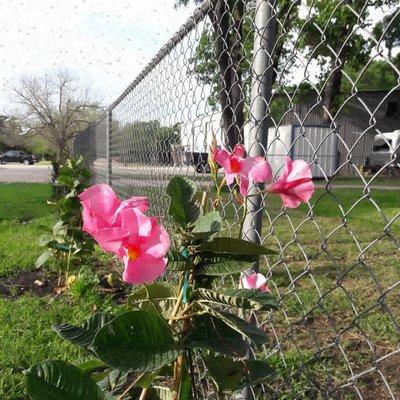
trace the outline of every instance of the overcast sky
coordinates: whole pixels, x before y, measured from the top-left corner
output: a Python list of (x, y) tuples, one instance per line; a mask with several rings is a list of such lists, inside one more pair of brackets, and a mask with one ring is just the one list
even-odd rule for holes
[(0, 90), (0, 114), (15, 108), (11, 103), (10, 89), (18, 80), (22, 74), (42, 74), (47, 71), (66, 68), (94, 89), (105, 105), (111, 103), (135, 77), (150, 60), (158, 50), (189, 17), (195, 7), (174, 9), (174, 0), (0, 0)]

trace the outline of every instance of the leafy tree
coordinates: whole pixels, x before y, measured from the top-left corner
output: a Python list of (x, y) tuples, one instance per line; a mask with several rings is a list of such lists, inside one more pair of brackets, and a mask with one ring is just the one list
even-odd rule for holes
[[(254, 29), (252, 23), (255, 11), (255, 1), (229, 1), (218, 1), (208, 14), (210, 22), (206, 26), (200, 39), (196, 53), (192, 61), (194, 70), (200, 82), (211, 85), (212, 93), (208, 100), (211, 106), (220, 108), (224, 129), (227, 135), (229, 147), (233, 147), (238, 142), (243, 140), (243, 128), (246, 110), (249, 104), (251, 81), (251, 64), (253, 53)], [(292, 34), (292, 28), (297, 19), (299, 2), (290, 0), (277, 0), (277, 18), (280, 22), (275, 25), (276, 42), (273, 54), (273, 82), (275, 82), (278, 75), (277, 70), (288, 69), (284, 66), (285, 57), (288, 53), (287, 44)], [(187, 5), (190, 0), (177, 0), (178, 5)], [(214, 71), (219, 71), (218, 75)]]
[(9, 149), (26, 149), (26, 138), (22, 131), (21, 126), (18, 120), (14, 116), (10, 116), (0, 115), (0, 150), (3, 151)]
[[(350, 71), (360, 71), (366, 64), (370, 56), (371, 44), (360, 29), (356, 29), (362, 22), (366, 21), (373, 10), (380, 6), (393, 4), (393, 0), (380, 0), (367, 3), (363, 0), (353, 0), (349, 6), (337, 0), (306, 0), (310, 11), (306, 18), (299, 19), (299, 24), (302, 28), (299, 38), (299, 47), (306, 52), (306, 58), (317, 60), (322, 73), (320, 84), (324, 94), (323, 104), (324, 108), (323, 118), (326, 123), (331, 122), (339, 103), (343, 78), (343, 69), (346, 68)], [(372, 67), (376, 69), (382, 68), (383, 64), (376, 64)], [(386, 82), (383, 86), (388, 86), (390, 82)]]
[(117, 153), (121, 155), (121, 162), (128, 163), (132, 162), (149, 163), (153, 162), (160, 163), (170, 163), (171, 145), (178, 144), (180, 140), (179, 125), (177, 124), (170, 126), (162, 126), (159, 120), (153, 120), (151, 121), (137, 121), (127, 124), (123, 127), (119, 127), (113, 131), (113, 147), (118, 148)]
[(393, 58), (392, 57), (392, 52), (395, 47), (400, 46), (400, 8), (398, 8), (390, 14), (385, 16), (382, 20), (378, 22), (374, 28), (373, 33), (376, 39), (378, 40), (382, 39), (387, 49), (389, 59)]
[[(366, 69), (355, 68), (350, 66), (344, 69), (345, 72), (355, 84), (358, 90), (390, 90), (398, 84), (399, 75), (387, 61), (383, 60), (373, 60)], [(343, 94), (348, 93), (352, 90), (352, 85), (350, 81), (346, 79), (342, 83), (341, 90)], [(400, 69), (400, 57), (396, 56), (394, 60), (394, 65), (397, 65), (397, 68)]]

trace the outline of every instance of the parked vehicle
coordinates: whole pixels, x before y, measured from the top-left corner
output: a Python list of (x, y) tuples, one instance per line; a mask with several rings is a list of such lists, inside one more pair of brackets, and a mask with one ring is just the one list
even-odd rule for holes
[(33, 165), (36, 161), (35, 157), (31, 154), (29, 154), (23, 151), (15, 150), (9, 150), (0, 156), (0, 160), (2, 164), (4, 164), (8, 162), (17, 162), (22, 163), (25, 165)]
[(396, 130), (392, 132), (383, 133), (375, 135), (373, 143), (372, 150), (368, 156), (366, 160), (366, 168), (370, 170), (375, 172), (384, 167), (389, 166), (399, 168), (400, 166), (400, 130)]

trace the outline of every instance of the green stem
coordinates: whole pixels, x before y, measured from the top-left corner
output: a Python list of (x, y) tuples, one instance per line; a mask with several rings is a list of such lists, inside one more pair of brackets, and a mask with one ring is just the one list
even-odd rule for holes
[(247, 213), (248, 208), (247, 205), (247, 195), (244, 199), (243, 210), (242, 220), (241, 220), (239, 232), (238, 238), (241, 239), (242, 237), (244, 223)]

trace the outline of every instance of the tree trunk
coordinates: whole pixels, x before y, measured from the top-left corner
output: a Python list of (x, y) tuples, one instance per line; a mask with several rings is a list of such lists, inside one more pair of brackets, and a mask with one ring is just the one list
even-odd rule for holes
[(335, 65), (335, 60), (332, 63), (332, 69), (336, 68), (331, 75), (328, 81), (324, 91), (324, 102), (323, 121), (329, 125), (333, 120), (334, 114), (337, 109), (337, 98), (340, 93), (341, 84), (342, 78), (342, 67)]
[[(218, 64), (220, 77), (220, 90), (218, 95), (221, 108), (223, 128), (227, 138), (227, 144), (231, 149), (238, 143), (243, 140), (242, 133), (244, 122), (244, 101), (241, 74), (239, 70), (239, 64), (241, 57), (241, 48), (242, 44), (241, 39), (242, 21), (244, 4), (242, 0), (235, 3), (235, 10), (233, 10), (226, 0), (219, 0), (209, 14), (216, 39), (216, 52), (215, 56)], [(233, 39), (230, 31), (232, 28), (235, 33)], [(234, 23), (231, 23), (232, 18), (235, 18)], [(235, 16), (233, 16), (233, 11), (235, 11)]]

